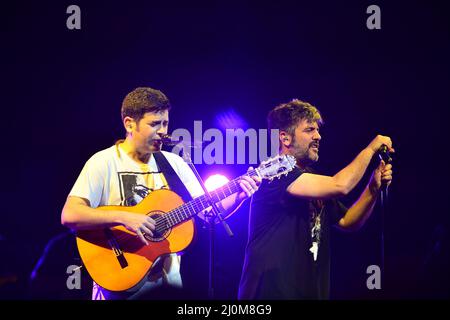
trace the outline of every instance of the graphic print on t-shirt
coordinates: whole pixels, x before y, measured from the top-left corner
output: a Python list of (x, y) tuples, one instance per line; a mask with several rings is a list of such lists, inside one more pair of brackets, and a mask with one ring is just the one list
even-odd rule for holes
[[(118, 172), (119, 181), (121, 198), (121, 206), (133, 206), (137, 204), (145, 198), (150, 193), (155, 190), (154, 175), (161, 175), (161, 172)], [(167, 189), (167, 184), (162, 187)]]

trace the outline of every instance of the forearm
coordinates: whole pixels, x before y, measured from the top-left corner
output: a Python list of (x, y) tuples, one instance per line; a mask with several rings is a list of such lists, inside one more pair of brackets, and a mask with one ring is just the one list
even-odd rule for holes
[(120, 211), (108, 210), (102, 210), (98, 208), (92, 208), (88, 206), (81, 204), (72, 204), (64, 206), (61, 218), (61, 223), (65, 226), (70, 228), (74, 230), (79, 230), (101, 228), (111, 227), (116, 226), (121, 224), (120, 215)]
[(241, 193), (235, 193), (230, 196), (222, 200), (221, 203), (223, 210), (223, 216), (227, 218), (231, 216), (242, 204), (246, 198), (244, 197), (240, 197)]
[[(217, 203), (218, 208), (222, 214), (226, 218), (230, 217), (242, 204), (244, 200), (250, 198), (258, 189), (261, 182), (261, 178), (257, 176), (250, 177), (243, 175), (239, 183), (241, 190), (238, 192), (234, 193), (221, 201)], [(205, 219), (205, 213), (200, 213), (199, 216), (200, 218)]]
[(376, 203), (378, 192), (372, 191), (368, 185), (364, 190), (360, 197), (349, 209), (343, 218), (339, 222), (339, 226), (344, 229), (351, 231), (358, 230), (366, 221), (370, 216)]
[[(240, 196), (240, 193), (235, 193), (217, 203), (216, 204), (221, 214), (225, 219), (230, 217), (242, 204), (245, 199), (245, 197)], [(198, 215), (201, 219), (206, 220), (205, 214), (211, 210), (211, 207), (205, 210), (207, 211), (201, 212)]]
[(373, 150), (369, 148), (364, 148), (358, 155), (350, 164), (340, 171), (335, 175), (333, 177), (337, 185), (341, 186), (346, 194), (352, 190), (357, 184), (361, 179), (371, 160), (374, 154)]

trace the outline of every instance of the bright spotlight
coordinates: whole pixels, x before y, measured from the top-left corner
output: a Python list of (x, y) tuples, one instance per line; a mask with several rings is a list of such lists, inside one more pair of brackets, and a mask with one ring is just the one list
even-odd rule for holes
[(229, 182), (229, 179), (226, 177), (222, 175), (218, 174), (214, 174), (206, 179), (205, 184), (205, 186), (208, 191), (212, 191), (224, 185)]

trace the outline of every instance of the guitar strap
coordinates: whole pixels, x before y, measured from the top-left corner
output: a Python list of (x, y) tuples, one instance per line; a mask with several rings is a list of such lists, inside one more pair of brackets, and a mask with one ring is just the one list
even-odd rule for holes
[(157, 165), (159, 169), (163, 174), (171, 190), (178, 194), (183, 200), (185, 202), (192, 200), (189, 192), (166, 158), (162, 152), (153, 153)]

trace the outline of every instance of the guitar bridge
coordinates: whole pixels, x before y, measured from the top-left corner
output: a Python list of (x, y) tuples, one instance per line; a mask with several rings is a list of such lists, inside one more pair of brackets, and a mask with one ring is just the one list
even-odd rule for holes
[(124, 255), (123, 251), (120, 247), (113, 233), (110, 229), (105, 229), (105, 234), (109, 244), (113, 251), (122, 269), (126, 268), (128, 265), (128, 263)]

